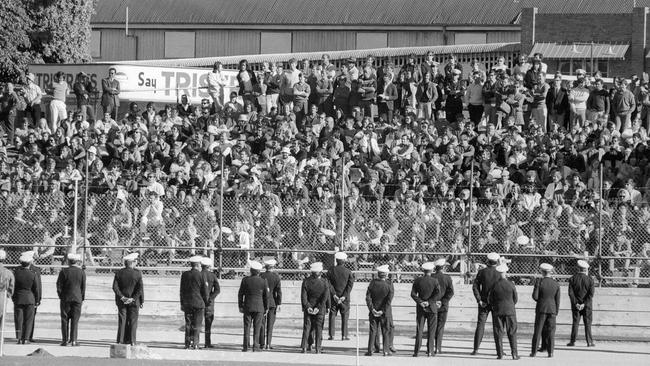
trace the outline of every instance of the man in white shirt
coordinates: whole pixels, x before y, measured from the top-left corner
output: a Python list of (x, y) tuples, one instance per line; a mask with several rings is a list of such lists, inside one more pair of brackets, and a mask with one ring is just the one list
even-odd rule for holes
[(65, 74), (60, 71), (55, 74), (51, 92), (53, 98), (50, 103), (51, 130), (56, 131), (59, 126), (59, 121), (64, 120), (68, 118), (65, 101), (67, 96), (70, 92), (69, 84), (65, 80)]
[(208, 73), (207, 83), (208, 85), (208, 92), (214, 104), (215, 110), (221, 110), (223, 106), (221, 99), (222, 92), (223, 88), (226, 84), (226, 80), (222, 72), (223, 68), (221, 62), (216, 62), (213, 67), (212, 71)]
[(42, 112), (41, 109), (41, 104), (42, 98), (44, 94), (42, 90), (35, 82), (35, 75), (32, 73), (28, 73), (26, 78), (28, 83), (24, 91), (28, 109), (31, 113), (32, 121), (35, 124), (40, 120)]

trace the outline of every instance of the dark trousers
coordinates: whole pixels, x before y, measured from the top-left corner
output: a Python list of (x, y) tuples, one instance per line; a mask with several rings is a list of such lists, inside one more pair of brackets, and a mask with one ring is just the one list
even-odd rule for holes
[(536, 353), (541, 337), (542, 341), (542, 347), (547, 350), (548, 354), (552, 354), (554, 350), (554, 339), (556, 327), (556, 315), (547, 313), (536, 313), (535, 320), (531, 352)]
[(188, 347), (192, 345), (198, 348), (199, 342), (200, 330), (203, 319), (204, 308), (190, 308), (188, 309), (184, 309), (185, 321), (185, 346)]
[(26, 113), (28, 112), (32, 119), (34, 125), (38, 125), (37, 124), (40, 119), (42, 115), (41, 106), (41, 104), (35, 104), (31, 106), (30, 106), (26, 109)]
[(341, 330), (343, 338), (348, 337), (348, 323), (350, 307), (349, 304), (341, 303), (343, 304), (339, 304), (333, 305), (329, 314), (329, 336), (333, 338), (335, 337), (336, 319), (337, 313), (341, 313), (342, 323)]
[(0, 115), (0, 121), (4, 121), (3, 127), (5, 132), (7, 136), (7, 144), (13, 145), (14, 141), (15, 121), (17, 116), (17, 112), (14, 108), (10, 111), (5, 112)]
[(209, 305), (211, 306), (207, 306), (204, 310), (204, 319), (205, 345), (207, 346), (212, 344), (211, 341), (211, 329), (214, 318), (214, 305)]
[(76, 342), (78, 333), (78, 325), (80, 317), (81, 311), (81, 303), (77, 302), (60, 301), (60, 310), (61, 326), (62, 342)]
[(497, 356), (502, 357), (504, 353), (503, 350), (503, 337), (504, 333), (507, 333), (508, 338), (512, 355), (514, 357), (518, 356), (517, 345), (517, 324), (516, 315), (495, 315), (493, 312), (492, 316), (494, 337), (497, 354)]
[(470, 120), (476, 124), (477, 127), (480, 122), (483, 114), (484, 109), (483, 105), (475, 105), (469, 104), (467, 108), (469, 113)]
[(34, 304), (21, 305), (14, 305), (14, 320), (16, 335), (17, 340), (23, 341), (27, 339), (28, 341), (29, 332), (33, 326), (34, 314)]
[(248, 350), (250, 343), (250, 332), (251, 324), (253, 327), (253, 350), (258, 350), (260, 346), (259, 342), (261, 331), (264, 314), (263, 312), (245, 312), (243, 317), (244, 325), (244, 330), (243, 349)]
[(478, 351), (483, 338), (485, 325), (487, 318), (491, 311), (491, 307), (487, 306), (483, 307), (478, 306), (478, 311), (477, 324), (474, 337), (474, 351)]
[(117, 344), (135, 344), (136, 340), (139, 312), (139, 305), (130, 305), (128, 306), (118, 306), (118, 321)]
[(33, 319), (32, 323), (31, 328), (29, 331), (29, 338), (27, 338), (31, 341), (33, 341), (34, 337), (35, 319), (37, 312), (38, 307), (35, 306), (34, 309)]
[(427, 353), (432, 353), (434, 349), (436, 328), (437, 324), (437, 313), (431, 312), (426, 312), (420, 309), (417, 309), (416, 318), (416, 336), (415, 343), (414, 354), (418, 353), (421, 347), (422, 338), (426, 321), (427, 331), (426, 335), (427, 337)]
[(262, 328), (260, 333), (259, 344), (262, 346), (266, 345), (269, 346), (272, 344), (273, 329), (276, 317), (277, 307), (271, 307), (268, 311), (266, 316), (264, 318), (262, 324)]
[(311, 315), (305, 312), (303, 322), (303, 332), (302, 337), (301, 348), (305, 348), (309, 343), (309, 338), (313, 331), (313, 336), (315, 344), (316, 351), (320, 351), (322, 343), (322, 333), (324, 322), (324, 314), (320, 313), (316, 315)]
[[(371, 314), (369, 316), (369, 329), (368, 352), (372, 354), (372, 352), (379, 335), (379, 331), (381, 331), (382, 338), (383, 344), (383, 352), (385, 353), (389, 352), (390, 342), (390, 337), (388, 327), (388, 322), (384, 313), (381, 317), (376, 317)], [(377, 343), (376, 348), (379, 348)]]
[[(394, 325), (392, 315), (392, 311), (391, 307), (388, 307), (384, 315), (386, 318), (386, 323), (388, 342), (388, 347), (391, 348), (393, 347), (394, 329)], [(378, 331), (375, 337), (375, 350), (379, 351), (380, 347), (380, 341), (379, 337), (380, 335)]]
[(437, 352), (441, 351), (442, 347), (442, 341), (444, 334), (444, 329), (446, 324), (448, 312), (446, 311), (439, 311), (437, 314), (437, 324), (435, 334), (435, 348)]
[(592, 320), (592, 310), (587, 308), (582, 309), (584, 310), (579, 311), (573, 307), (572, 312), (572, 328), (570, 341), (574, 343), (577, 337), (580, 318), (582, 316), (585, 330), (585, 339), (588, 344), (593, 343), (591, 328)]

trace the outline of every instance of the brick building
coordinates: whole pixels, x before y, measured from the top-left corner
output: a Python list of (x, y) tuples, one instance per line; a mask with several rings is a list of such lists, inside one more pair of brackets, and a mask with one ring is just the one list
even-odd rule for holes
[(559, 70), (563, 75), (574, 75), (577, 69), (585, 69), (589, 74), (593, 70), (598, 70), (606, 77), (623, 76), (628, 77), (632, 74), (640, 74), (648, 71), (650, 64), (646, 62), (647, 54), (646, 47), (650, 37), (648, 18), (649, 9), (645, 7), (626, 8), (624, 3), (618, 12), (593, 12), (585, 13), (555, 9), (542, 13), (538, 7), (523, 8), (521, 14), (521, 49), (524, 54), (542, 53), (548, 66), (548, 73), (553, 73)]

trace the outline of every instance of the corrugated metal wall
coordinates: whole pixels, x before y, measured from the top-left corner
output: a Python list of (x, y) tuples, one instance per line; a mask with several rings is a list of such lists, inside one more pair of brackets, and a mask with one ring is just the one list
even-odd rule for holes
[(165, 58), (165, 30), (134, 29), (132, 33), (138, 37), (138, 53), (137, 55), (138, 59), (160, 59)]
[(439, 31), (390, 31), (388, 34), (388, 47), (406, 47), (427, 46), (444, 45), (443, 33)]
[(196, 57), (226, 56), (237, 55), (256, 54), (260, 52), (260, 31), (238, 30), (198, 30), (196, 33)]
[(520, 42), (520, 37), (521, 31), (492, 31), (487, 33), (487, 43), (495, 43)]
[(134, 38), (126, 37), (124, 29), (100, 29), (101, 31), (100, 58), (94, 58), (95, 61), (111, 61), (134, 60), (136, 57), (135, 51), (136, 47), (136, 42)]
[(356, 32), (352, 31), (294, 31), (292, 37), (292, 52), (311, 52), (324, 51), (345, 50), (356, 49)]

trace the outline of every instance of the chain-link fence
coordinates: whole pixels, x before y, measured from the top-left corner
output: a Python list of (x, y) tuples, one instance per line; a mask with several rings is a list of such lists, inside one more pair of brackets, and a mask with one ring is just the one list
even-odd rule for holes
[(251, 199), (222, 197), (216, 191), (178, 197), (135, 196), (111, 191), (98, 194), (91, 191), (91, 195), (78, 194), (76, 209), (73, 190), (67, 195), (60, 192), (41, 195), (11, 193), (4, 197), (0, 210), (1, 240), (8, 253), (7, 264), (15, 264), (22, 251), (35, 249), (37, 265), (43, 266), (46, 272), (55, 271), (67, 253), (72, 251), (83, 254), (85, 267), (101, 272), (120, 266), (125, 252), (140, 252), (140, 265), (146, 274), (176, 274), (186, 265), (189, 257), (196, 254), (213, 257), (222, 277), (234, 277), (244, 273), (248, 259), (277, 258), (279, 269), (298, 278), (310, 262), (321, 261), (327, 266), (334, 263), (333, 254), (340, 249), (349, 253), (349, 265), (363, 278), (378, 265), (389, 264), (399, 280), (409, 281), (424, 262), (446, 256), (451, 272), (469, 279), (482, 265), (486, 253), (494, 251), (511, 260), (511, 270), (517, 283), (527, 284), (541, 262), (554, 263), (559, 277), (570, 275), (576, 260), (582, 257), (592, 262), (593, 274), (609, 285), (635, 285), (648, 283), (650, 276), (650, 207), (646, 204), (632, 210), (629, 205), (617, 205), (613, 208), (559, 204), (544, 200), (530, 211), (522, 199), (505, 206), (503, 202), (462, 199), (437, 200), (387, 199), (349, 196), (343, 200), (334, 195), (324, 200), (304, 200), (282, 201), (272, 193)]

